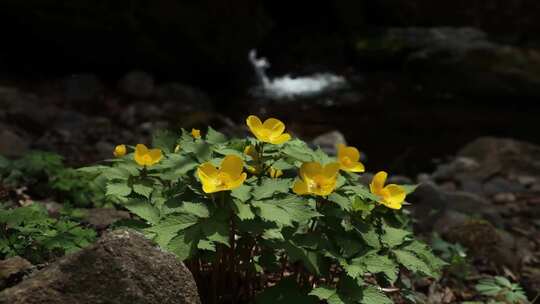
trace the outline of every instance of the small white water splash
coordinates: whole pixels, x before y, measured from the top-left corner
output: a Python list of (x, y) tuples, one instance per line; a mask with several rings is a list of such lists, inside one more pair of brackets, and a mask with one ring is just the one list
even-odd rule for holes
[(292, 77), (288, 75), (271, 79), (266, 75), (266, 70), (271, 66), (266, 58), (258, 58), (255, 50), (249, 51), (249, 59), (254, 67), (260, 85), (253, 90), (253, 94), (276, 100), (291, 99), (302, 97), (310, 97), (345, 87), (347, 83), (346, 79), (341, 76), (329, 73), (317, 73), (309, 76), (297, 77)]

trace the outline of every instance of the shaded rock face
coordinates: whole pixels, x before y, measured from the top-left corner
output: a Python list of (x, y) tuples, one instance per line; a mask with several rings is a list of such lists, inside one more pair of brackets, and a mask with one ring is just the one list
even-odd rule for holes
[(406, 74), (410, 76), (428, 89), (445, 93), (479, 97), (492, 97), (511, 96), (534, 97), (540, 96), (540, 53), (535, 49), (521, 48), (498, 43), (490, 40), (485, 32), (476, 28), (466, 27), (434, 27), (430, 28), (413, 27), (391, 28), (370, 39), (359, 40), (356, 45), (359, 60), (367, 61), (374, 58), (378, 63), (393, 62), (397, 65), (403, 65)]
[(21, 283), (0, 293), (0, 304), (54, 304), (58, 303), (83, 304), (105, 303), (132, 304), (146, 303), (173, 304), (200, 304), (196, 285), (189, 270), (172, 255), (161, 251), (151, 242), (138, 233), (126, 230), (118, 230), (104, 236), (94, 245), (78, 252), (64, 257), (55, 263), (36, 273)]

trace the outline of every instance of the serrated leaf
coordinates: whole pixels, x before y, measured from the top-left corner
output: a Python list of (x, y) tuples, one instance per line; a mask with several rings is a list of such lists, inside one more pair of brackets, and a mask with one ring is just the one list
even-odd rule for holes
[(315, 206), (310, 205), (304, 198), (293, 195), (291, 195), (281, 198), (276, 198), (279, 207), (285, 210), (291, 217), (292, 221), (302, 223), (322, 215), (316, 211)]
[(347, 197), (341, 195), (337, 193), (332, 193), (328, 198), (328, 200), (334, 202), (339, 205), (341, 209), (346, 211), (350, 211), (352, 207), (351, 202), (351, 200)]
[(158, 130), (153, 134), (152, 141), (152, 145), (154, 148), (158, 148), (165, 152), (169, 153), (173, 151), (175, 147), (178, 135), (177, 135), (170, 131), (166, 130)]
[(200, 240), (197, 245), (198, 249), (211, 251), (215, 252), (216, 251), (215, 244), (214, 242), (207, 240), (203, 240), (205, 239), (201, 240)]
[(260, 185), (254, 188), (252, 194), (254, 199), (259, 200), (266, 198), (272, 197), (276, 193), (285, 193), (289, 192), (290, 185), (292, 180), (290, 179), (277, 179), (265, 178)]
[(353, 199), (352, 206), (352, 210), (356, 212), (363, 211), (369, 212), (375, 208), (375, 204), (366, 202), (366, 201), (361, 198), (357, 196)]
[(211, 127), (208, 127), (208, 130), (206, 136), (206, 141), (211, 144), (218, 144), (223, 143), (227, 141), (227, 137), (223, 134), (215, 130)]
[(337, 290), (334, 288), (323, 286), (319, 286), (311, 291), (309, 294), (310, 295), (315, 296), (321, 300), (326, 300), (333, 296), (337, 293)]
[(198, 164), (193, 158), (186, 155), (173, 154), (169, 154), (167, 158), (162, 161), (162, 162), (155, 167), (158, 169), (163, 169), (165, 172), (162, 173), (161, 178), (168, 180), (177, 180), (181, 177), (186, 175), (189, 172), (196, 168)]
[(386, 224), (383, 224), (383, 229), (384, 233), (381, 237), (381, 241), (389, 247), (392, 248), (402, 244), (405, 240), (408, 235), (412, 234), (407, 230), (398, 228), (394, 228)]
[(278, 284), (272, 287), (267, 288), (255, 298), (255, 303), (258, 304), (317, 304), (317, 301), (315, 297), (310, 296), (303, 292), (302, 288), (293, 280), (289, 278), (281, 280)]
[(200, 237), (200, 231), (196, 225), (185, 230), (180, 231), (177, 236), (172, 239), (169, 243), (167, 247), (169, 251), (174, 253), (179, 259), (183, 261), (193, 255), (196, 251), (197, 247)]
[(235, 208), (235, 212), (237, 216), (240, 220), (250, 220), (255, 218), (255, 215), (251, 209), (250, 205), (246, 203), (244, 203), (237, 199), (233, 199), (233, 201)]
[(162, 248), (166, 248), (171, 240), (173, 238), (181, 231), (197, 223), (197, 219), (194, 215), (181, 214), (169, 216), (162, 221), (158, 224), (144, 230), (148, 233), (153, 234), (155, 240)]
[(263, 239), (270, 240), (284, 240), (284, 238), (281, 232), (281, 229), (267, 229), (263, 232), (262, 237)]
[(201, 141), (197, 141), (195, 142), (189, 142), (182, 144), (181, 145), (181, 149), (189, 153), (193, 153), (199, 162), (205, 162), (210, 160), (212, 156), (212, 149), (211, 145), (205, 142)]
[(364, 304), (393, 304), (393, 301), (389, 298), (376, 287), (374, 286), (368, 286), (363, 289), (363, 295), (361, 303)]
[(413, 272), (419, 272), (434, 278), (438, 277), (438, 273), (434, 272), (427, 264), (413, 253), (409, 251), (401, 250), (394, 250), (392, 251), (396, 258), (399, 263), (409, 270)]
[(207, 218), (210, 216), (210, 212), (208, 208), (205, 204), (201, 203), (183, 202), (183, 203), (180, 209), (182, 212), (193, 215), (200, 218)]
[(240, 187), (236, 188), (231, 191), (231, 196), (235, 198), (236, 198), (242, 202), (244, 202), (248, 201), (251, 197), (251, 195), (252, 187), (247, 185), (241, 185)]
[(349, 191), (357, 195), (361, 198), (365, 200), (369, 200), (376, 201), (380, 200), (380, 198), (372, 193), (370, 191), (368, 188), (362, 185), (357, 185), (353, 186), (344, 186), (342, 189), (346, 191)]
[(126, 202), (123, 206), (131, 212), (136, 215), (148, 222), (154, 225), (158, 223), (160, 218), (159, 210), (153, 206), (147, 201), (143, 200), (133, 200)]
[(308, 162), (313, 161), (313, 158), (312, 153), (308, 152), (309, 151), (307, 147), (306, 148), (297, 146), (290, 145), (286, 145), (282, 150), (282, 154), (283, 153), (289, 157), (302, 162)]
[(292, 219), (290, 215), (283, 209), (273, 203), (258, 201), (253, 203), (254, 207), (259, 208), (257, 213), (263, 220), (276, 223), (280, 226), (292, 226)]
[(201, 224), (201, 227), (204, 235), (207, 239), (211, 241), (221, 243), (230, 246), (229, 241), (230, 236), (229, 235), (230, 231), (229, 230), (229, 225), (227, 221), (222, 221), (219, 219), (209, 218)]
[(133, 184), (133, 190), (134, 192), (143, 196), (146, 198), (150, 198), (150, 196), (153, 191), (153, 185), (152, 181), (146, 180), (142, 180), (144, 181), (138, 181), (137, 183)]
[(106, 196), (121, 197), (125, 197), (132, 193), (132, 189), (124, 182), (121, 182), (117, 183), (111, 183), (107, 184), (106, 189)]
[(362, 260), (366, 267), (367, 271), (374, 273), (383, 273), (390, 282), (390, 283), (394, 283), (397, 279), (398, 274), (399, 270), (395, 262), (391, 260), (388, 256), (376, 254), (369, 254)]
[(417, 189), (419, 185), (401, 185), (402, 189), (403, 187), (407, 195), (411, 194), (412, 193)]

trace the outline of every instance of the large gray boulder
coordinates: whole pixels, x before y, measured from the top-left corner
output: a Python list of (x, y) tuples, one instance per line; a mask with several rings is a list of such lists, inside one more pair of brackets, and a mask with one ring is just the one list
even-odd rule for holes
[(66, 256), (42, 270), (36, 273), (21, 283), (0, 293), (0, 304), (96, 304), (100, 303), (117, 304), (196, 304), (200, 303), (196, 284), (191, 274), (184, 264), (177, 260), (174, 255), (163, 252), (151, 242), (138, 233), (127, 230), (120, 230), (110, 233), (101, 238), (96, 244), (71, 255)]

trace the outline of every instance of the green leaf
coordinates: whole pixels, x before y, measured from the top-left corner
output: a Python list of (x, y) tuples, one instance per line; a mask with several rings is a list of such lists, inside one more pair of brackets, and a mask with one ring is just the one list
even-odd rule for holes
[(352, 210), (356, 212), (363, 211), (367, 212), (371, 211), (375, 208), (375, 204), (366, 202), (365, 200), (357, 196), (353, 199), (352, 206)]
[(393, 301), (389, 298), (376, 287), (370, 285), (363, 289), (363, 295), (361, 303), (364, 304), (393, 304)]
[(281, 208), (276, 204), (268, 202), (261, 201), (253, 202), (253, 206), (259, 209), (257, 213), (263, 220), (276, 223), (280, 226), (292, 226), (292, 219), (288, 212)]
[(208, 129), (206, 137), (206, 141), (211, 144), (219, 144), (227, 142), (227, 137), (223, 134), (217, 131), (210, 127), (208, 127)]
[(125, 197), (129, 195), (132, 191), (132, 189), (124, 182), (121, 182), (117, 183), (111, 183), (107, 184), (106, 189), (106, 194), (107, 196), (120, 197)]
[(133, 184), (133, 190), (134, 192), (143, 196), (146, 198), (150, 198), (150, 196), (153, 191), (153, 182), (150, 180), (143, 180), (141, 181), (136, 182), (138, 183)]
[(186, 214), (179, 214), (177, 215), (172, 215), (167, 217), (158, 224), (144, 230), (146, 232), (154, 235), (154, 239), (162, 248), (166, 248), (171, 240), (173, 238), (181, 231), (196, 224), (198, 220), (195, 216)]
[(394, 228), (386, 224), (383, 224), (383, 227), (384, 233), (381, 237), (381, 239), (382, 243), (386, 244), (388, 247), (393, 248), (401, 244), (405, 241), (406, 237), (410, 235), (410, 232), (406, 230), (397, 228)]
[(165, 172), (162, 173), (161, 178), (168, 180), (177, 180), (181, 177), (184, 176), (198, 166), (198, 163), (191, 157), (185, 155), (175, 154), (169, 154), (161, 163), (156, 166), (157, 169), (163, 168)]
[(201, 141), (197, 141), (195, 142), (190, 142), (182, 144), (181, 145), (181, 149), (189, 153), (193, 153), (199, 162), (205, 162), (210, 160), (212, 156), (212, 149), (211, 145), (205, 142)]
[(433, 253), (427, 245), (419, 241), (415, 240), (401, 248), (408, 251), (413, 252), (425, 262), (432, 269), (437, 273), (441, 270), (443, 266), (448, 265), (443, 260), (433, 254)]
[(279, 207), (283, 209), (288, 213), (292, 220), (292, 221), (302, 223), (322, 215), (316, 211), (314, 204), (310, 205), (304, 198), (293, 195), (288, 195), (288, 196), (276, 198)]
[(214, 218), (209, 218), (201, 224), (201, 227), (204, 235), (207, 239), (211, 241), (221, 243), (230, 246), (229, 241), (230, 236), (229, 235), (229, 226), (228, 221)]
[(289, 157), (302, 162), (308, 162), (313, 161), (313, 157), (312, 152), (310, 152), (309, 148), (305, 147), (297, 146), (296, 145), (286, 144), (282, 150), (282, 154), (283, 153)]
[(377, 201), (381, 199), (376, 195), (372, 194), (368, 188), (362, 185), (356, 185), (354, 186), (346, 186), (342, 188), (343, 190), (352, 192), (353, 193), (357, 195), (361, 198), (365, 200), (368, 200)]
[(331, 297), (337, 294), (337, 290), (334, 288), (323, 286), (319, 286), (311, 291), (309, 294), (310, 295), (315, 296), (321, 300), (327, 300)]
[(231, 196), (235, 198), (236, 198), (242, 202), (244, 202), (248, 201), (251, 197), (251, 195), (252, 187), (251, 187), (247, 185), (243, 185), (239, 187), (234, 189), (231, 192)]
[(251, 209), (250, 205), (241, 201), (237, 199), (233, 199), (234, 206), (235, 208), (235, 212), (239, 219), (242, 220), (250, 220), (255, 218), (255, 215)]
[(390, 283), (394, 283), (397, 279), (398, 273), (399, 272), (398, 265), (387, 256), (374, 253), (375, 254), (370, 254), (366, 256), (363, 260), (364, 265), (365, 265), (368, 272), (375, 273), (383, 273), (389, 281)]
[(177, 236), (172, 239), (167, 247), (169, 251), (174, 253), (180, 260), (185, 260), (191, 256), (196, 252), (198, 243), (200, 238), (200, 231), (196, 225), (185, 230), (180, 231)]
[(394, 250), (392, 251), (396, 258), (399, 263), (409, 270), (413, 272), (418, 272), (422, 273), (431, 277), (437, 278), (439, 276), (437, 272), (433, 271), (427, 264), (413, 253), (409, 251), (401, 250)]
[(260, 200), (265, 198), (272, 197), (276, 193), (286, 193), (289, 191), (292, 179), (278, 179), (264, 178), (260, 186), (255, 187), (252, 194), (255, 200)]
[(334, 202), (340, 206), (340, 208), (346, 211), (350, 211), (352, 207), (351, 202), (351, 200), (347, 197), (341, 195), (337, 193), (333, 193), (327, 199), (333, 202)]
[(216, 250), (216, 248), (215, 243), (209, 240), (200, 240), (197, 245), (197, 248), (202, 250), (206, 250), (215, 252)]
[(175, 147), (178, 135), (177, 135), (170, 131), (166, 130), (158, 130), (153, 134), (152, 143), (152, 147), (154, 148), (158, 148), (165, 152), (169, 153), (173, 151)]
[(281, 229), (267, 229), (263, 232), (262, 237), (263, 239), (270, 240), (284, 240), (284, 238), (281, 232)]
[(210, 212), (207, 206), (203, 203), (202, 203), (183, 202), (182, 207), (179, 209), (188, 214), (194, 215), (200, 218), (207, 218), (210, 216)]
[(148, 222), (154, 225), (158, 223), (160, 217), (159, 210), (153, 206), (146, 200), (133, 200), (126, 202), (123, 206), (131, 212), (136, 215)]

